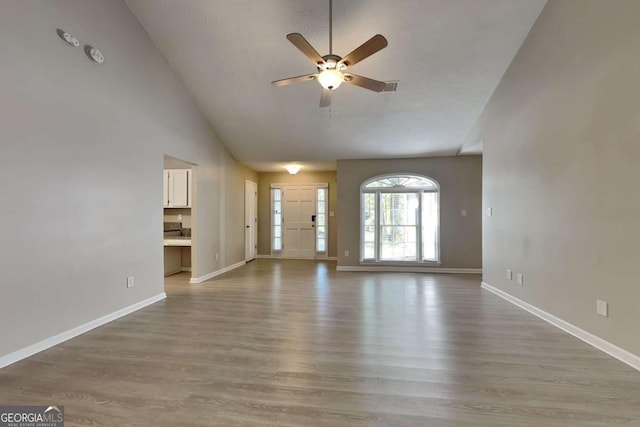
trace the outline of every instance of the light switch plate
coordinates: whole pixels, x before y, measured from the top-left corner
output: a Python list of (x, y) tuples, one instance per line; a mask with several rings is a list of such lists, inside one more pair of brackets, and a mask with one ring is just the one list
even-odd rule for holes
[(461, 209), (461, 216), (466, 217), (467, 215), (467, 209)]
[(508, 280), (512, 280), (513, 278), (512, 274), (512, 270), (508, 269), (506, 271), (506, 276)]
[(523, 285), (523, 275), (522, 273), (518, 273), (517, 276), (517, 282), (519, 285)]

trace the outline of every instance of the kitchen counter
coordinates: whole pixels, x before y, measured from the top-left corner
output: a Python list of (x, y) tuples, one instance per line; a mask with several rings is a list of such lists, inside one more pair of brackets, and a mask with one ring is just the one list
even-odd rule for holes
[(191, 237), (189, 236), (165, 236), (164, 239), (164, 247), (171, 246), (186, 247), (190, 247), (191, 245)]

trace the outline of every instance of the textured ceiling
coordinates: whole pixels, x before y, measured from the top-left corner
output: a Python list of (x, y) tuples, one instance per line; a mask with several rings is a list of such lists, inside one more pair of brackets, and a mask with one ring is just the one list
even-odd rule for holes
[(328, 52), (328, 0), (126, 0), (129, 6), (195, 98), (203, 113), (237, 160), (259, 170), (277, 170), (284, 162), (297, 161), (312, 169), (332, 169), (337, 159), (431, 156), (456, 154), (547, 0), (334, 0), (333, 51), (343, 56), (378, 32), (389, 40), (388, 47), (353, 67), (354, 73), (384, 81), (399, 81), (397, 92), (377, 93), (345, 84), (335, 91), (331, 108), (319, 109), (320, 87), (315, 80), (281, 88), (270, 86), (272, 80), (315, 72), (314, 66), (284, 36), (290, 32), (301, 32), (322, 56)]

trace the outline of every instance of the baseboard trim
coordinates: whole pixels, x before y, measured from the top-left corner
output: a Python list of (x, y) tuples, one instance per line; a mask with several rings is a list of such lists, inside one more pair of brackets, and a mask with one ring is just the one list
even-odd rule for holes
[(239, 262), (223, 268), (199, 277), (195, 278), (191, 278), (189, 282), (191, 284), (199, 284), (204, 282), (210, 279), (230, 271), (245, 265), (246, 261), (243, 260)]
[(590, 345), (602, 351), (635, 369), (640, 371), (640, 357), (574, 325), (530, 304), (499, 289), (492, 286), (486, 282), (482, 282), (481, 287), (486, 290), (527, 311), (543, 320), (572, 335)]
[(153, 304), (166, 298), (166, 294), (164, 292), (106, 315), (61, 333), (45, 339), (23, 348), (8, 354), (0, 357), (0, 369), (48, 349), (92, 330), (120, 318)]
[(427, 267), (397, 266), (337, 266), (336, 271), (353, 272), (406, 272), (429, 273), (460, 274), (482, 274), (482, 269), (460, 268), (449, 268)]
[(257, 258), (264, 259), (269, 259), (290, 260), (301, 260), (320, 261), (336, 261), (337, 257), (312, 258), (285, 258), (281, 256), (263, 255), (258, 255)]
[(169, 272), (165, 272), (164, 275), (164, 277), (166, 277), (177, 274), (182, 272), (182, 269), (177, 269), (179, 270), (174, 270)]
[(192, 271), (191, 267), (182, 267), (181, 270), (181, 272), (190, 272)]

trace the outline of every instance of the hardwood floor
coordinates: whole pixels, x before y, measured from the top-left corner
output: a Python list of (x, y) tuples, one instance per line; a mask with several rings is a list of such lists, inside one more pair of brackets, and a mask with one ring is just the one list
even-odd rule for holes
[(203, 284), (189, 286), (186, 274), (166, 278), (167, 299), (0, 371), (0, 404), (64, 404), (66, 425), (243, 426), (607, 426), (617, 424), (640, 425), (640, 373), (480, 288), (480, 276), (336, 272), (334, 263), (265, 260), (261, 259)]

